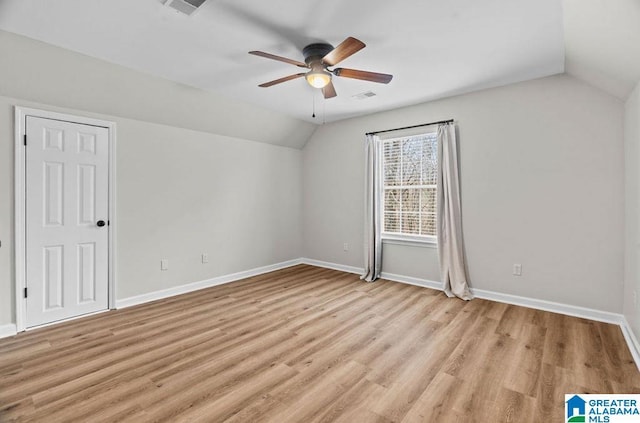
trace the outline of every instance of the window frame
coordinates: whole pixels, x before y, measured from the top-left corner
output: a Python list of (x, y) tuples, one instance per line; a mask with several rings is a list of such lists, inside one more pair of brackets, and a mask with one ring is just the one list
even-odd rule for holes
[[(380, 205), (381, 231), (381, 239), (382, 243), (426, 247), (437, 247), (437, 235), (421, 235), (391, 232), (385, 232), (385, 188), (392, 189), (402, 189), (405, 185), (393, 186), (385, 186), (385, 166), (384, 143), (397, 140), (435, 135), (436, 139), (436, 148), (437, 146), (437, 129), (425, 130), (412, 134), (391, 136), (380, 139), (378, 149), (380, 159), (379, 185)], [(415, 189), (421, 189), (422, 185), (415, 185)], [(438, 190), (436, 182), (435, 186), (436, 198)], [(437, 224), (437, 202), (436, 204), (436, 226)], [(424, 184), (432, 188), (434, 184)]]

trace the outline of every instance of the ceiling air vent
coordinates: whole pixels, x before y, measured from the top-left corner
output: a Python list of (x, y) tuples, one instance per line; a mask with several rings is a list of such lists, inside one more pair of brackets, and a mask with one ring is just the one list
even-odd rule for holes
[(206, 0), (167, 0), (164, 4), (169, 7), (177, 11), (187, 15), (190, 15), (198, 9)]
[(351, 97), (357, 100), (363, 100), (377, 95), (373, 92), (371, 91), (367, 91), (356, 95), (354, 95)]

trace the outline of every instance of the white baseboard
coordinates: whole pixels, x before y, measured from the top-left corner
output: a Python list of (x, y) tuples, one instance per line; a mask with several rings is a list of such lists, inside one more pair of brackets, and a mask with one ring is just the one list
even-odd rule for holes
[[(593, 309), (542, 300), (485, 290), (477, 289), (471, 289), (472, 294), (477, 298), (542, 310), (603, 322), (617, 324), (621, 324), (622, 315)], [(381, 278), (407, 284), (419, 286), (442, 291), (442, 283), (435, 281), (382, 272)]]
[[(621, 324), (622, 315), (593, 309), (542, 300), (485, 290), (477, 289), (471, 289), (472, 294), (477, 298), (542, 310), (603, 322), (617, 324)], [(406, 276), (382, 272), (381, 278), (407, 284), (424, 287), (441, 291), (443, 290), (441, 282)]]
[(331, 269), (345, 272), (350, 273), (362, 275), (365, 269), (352, 266), (339, 264), (328, 262), (311, 259), (305, 258), (301, 258), (300, 261), (303, 265), (304, 264)]
[(0, 339), (16, 335), (17, 333), (17, 328), (16, 324), (11, 323), (13, 324), (10, 324), (0, 325)]
[(175, 287), (118, 300), (116, 300), (116, 308), (123, 308), (145, 303), (199, 290), (236, 281), (258, 275), (278, 270), (297, 265), (301, 263), (301, 258), (288, 261), (235, 273), (221, 276), (206, 280), (196, 282)]
[(492, 291), (477, 289), (471, 289), (473, 295), (477, 298), (485, 299), (510, 304), (551, 312), (602, 322), (620, 325), (622, 322), (622, 315), (620, 314), (566, 304), (502, 293)]
[(631, 353), (638, 368), (640, 371), (640, 344), (627, 320), (624, 315), (622, 318), (622, 323), (620, 324), (623, 335), (626, 341)]

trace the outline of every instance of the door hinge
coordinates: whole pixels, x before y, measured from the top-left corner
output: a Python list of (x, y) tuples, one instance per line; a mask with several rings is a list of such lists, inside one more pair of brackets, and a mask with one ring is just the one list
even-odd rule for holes
[(110, 220), (107, 220), (107, 226), (110, 226)]
[(25, 147), (27, 144), (27, 136), (25, 133), (23, 138), (24, 144)]
[(24, 290), (24, 298), (27, 298), (27, 287), (25, 287)]

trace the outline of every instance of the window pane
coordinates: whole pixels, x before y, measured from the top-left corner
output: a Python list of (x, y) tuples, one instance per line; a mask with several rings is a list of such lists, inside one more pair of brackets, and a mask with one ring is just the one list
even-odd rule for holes
[(400, 213), (386, 213), (385, 211), (384, 218), (384, 232), (399, 233), (400, 231)]
[(396, 212), (400, 211), (400, 189), (385, 189), (384, 208), (385, 212), (392, 211), (396, 211)]
[(421, 183), (421, 171), (422, 149), (422, 142), (420, 138), (416, 137), (417, 138), (410, 138), (403, 140), (402, 145), (402, 185), (417, 185)]
[(389, 141), (385, 141), (383, 145), (384, 165), (384, 186), (395, 185), (400, 185), (401, 183), (400, 171), (401, 165), (401, 145), (400, 140), (393, 140)]
[(425, 188), (421, 190), (421, 196), (420, 211), (423, 212), (436, 213), (436, 188)]
[(420, 189), (402, 189), (401, 192), (401, 207), (402, 212), (420, 212)]
[(437, 145), (437, 138), (435, 134), (424, 138), (425, 141), (423, 145), (422, 154), (422, 184), (431, 184), (435, 185), (437, 182), (438, 166), (437, 162), (438, 158)]
[(432, 213), (421, 213), (421, 230), (420, 235), (427, 235), (436, 236), (437, 232), (436, 225), (436, 215)]
[(411, 234), (420, 235), (420, 217), (419, 213), (402, 213), (402, 233), (407, 234)]
[(438, 169), (437, 134), (431, 133), (422, 135), (386, 140), (382, 143), (383, 157), (383, 210), (384, 216), (383, 231), (387, 233), (426, 236), (436, 236), (436, 201)]

